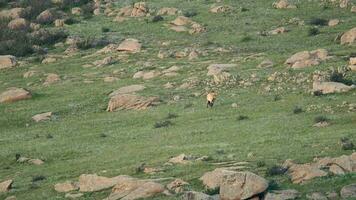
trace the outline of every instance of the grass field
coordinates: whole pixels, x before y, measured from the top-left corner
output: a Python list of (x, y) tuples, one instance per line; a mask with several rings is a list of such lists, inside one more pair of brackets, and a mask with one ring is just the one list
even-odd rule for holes
[[(99, 68), (82, 68), (83, 65), (103, 58), (109, 55), (84, 58), (99, 49), (85, 50), (74, 56), (49, 64), (32, 61), (21, 67), (0, 71), (0, 92), (9, 87), (24, 87), (34, 93), (32, 99), (9, 104), (0, 104), (0, 180), (14, 179), (12, 192), (0, 195), (0, 200), (13, 194), (19, 199), (64, 199), (64, 195), (54, 191), (53, 185), (68, 180), (76, 180), (83, 173), (95, 173), (110, 177), (122, 174), (148, 178), (178, 177), (188, 182), (193, 190), (204, 191), (199, 179), (204, 173), (215, 168), (210, 162), (235, 160), (250, 162), (250, 170), (270, 180), (276, 180), (280, 189), (296, 189), (302, 193), (304, 200), (307, 193), (318, 191), (338, 191), (345, 185), (356, 182), (356, 173), (342, 176), (329, 176), (313, 180), (303, 185), (292, 184), (286, 176), (266, 176), (267, 168), (282, 163), (289, 158), (301, 163), (312, 161), (314, 157), (349, 155), (353, 152), (342, 150), (339, 143), (340, 137), (347, 137), (356, 142), (356, 113), (336, 106), (343, 102), (356, 103), (356, 91), (336, 95), (313, 96), (306, 88), (311, 88), (311, 83), (298, 84), (287, 82), (280, 84), (284, 89), (274, 92), (265, 92), (262, 85), (267, 83), (267, 77), (275, 71), (286, 72), (289, 78), (302, 73), (310, 77), (315, 70), (325, 71), (332, 67), (346, 66), (349, 56), (356, 53), (355, 46), (343, 46), (333, 40), (338, 34), (355, 27), (356, 15), (348, 10), (335, 7), (323, 8), (318, 1), (295, 1), (299, 9), (279, 10), (272, 8), (272, 0), (249, 1), (233, 0), (223, 2), (235, 8), (231, 13), (213, 14), (208, 12), (214, 1), (148, 0), (149, 8), (175, 7), (183, 11), (194, 10), (198, 13), (192, 19), (207, 28), (207, 32), (196, 35), (171, 31), (164, 24), (174, 19), (174, 16), (164, 17), (164, 21), (153, 23), (143, 19), (131, 19), (119, 24), (104, 15), (82, 20), (76, 24), (66, 26), (71, 35), (88, 36), (105, 36), (119, 42), (126, 38), (135, 38), (142, 42), (144, 51), (134, 54), (112, 65)], [(203, 94), (206, 88), (211, 89), (204, 83), (211, 78), (206, 76), (208, 65), (214, 63), (234, 63), (239, 66), (230, 73), (247, 80), (254, 72), (260, 80), (245, 88), (238, 85), (214, 88), (220, 93), (213, 109), (205, 108), (205, 95), (193, 96), (197, 92)], [(110, 113), (105, 111), (109, 92), (130, 84), (144, 84), (146, 89), (138, 93), (147, 96), (159, 96), (164, 103), (143, 111), (121, 111)], [(294, 71), (282, 63), (295, 52), (327, 48), (333, 58), (315, 67)], [(163, 166), (168, 159), (182, 153), (199, 156), (208, 155), (212, 161), (182, 166), (165, 166), (165, 171), (155, 175), (137, 174), (134, 169), (142, 163), (155, 167)], [(132, 78), (133, 74), (142, 69), (165, 69), (174, 65), (182, 66), (178, 76), (171, 78), (160, 77), (145, 81)], [(195, 60), (170, 58), (162, 59), (156, 58), (159, 50), (182, 50), (188, 46), (209, 52)], [(318, 35), (308, 37), (308, 21), (316, 17), (326, 19), (340, 18), (341, 23), (334, 27), (322, 26)], [(202, 82), (192, 89), (164, 89), (163, 85), (168, 82), (179, 85), (194, 75)], [(17, 163), (14, 156), (18, 153), (27, 157), (44, 159), (45, 164), (40, 166)], [(36, 123), (31, 120), (32, 115), (50, 111), (55, 112), (55, 118), (50, 121)], [(257, 31), (271, 30), (280, 26), (290, 29), (289, 33), (273, 36), (260, 36)], [(297, 105), (304, 110), (311, 105), (330, 106), (334, 112), (327, 112), (323, 109), (293, 114), (293, 110)], [(42, 86), (46, 73), (57, 73), (63, 78), (58, 84)], [(331, 125), (324, 128), (312, 127), (316, 116), (325, 116), (330, 119)], [(103, 78), (115, 70), (122, 70), (119, 80), (113, 83), (104, 83)], [(110, 190), (94, 193), (86, 193), (82, 199), (102, 199), (108, 196)], [(176, 114), (176, 118), (170, 119), (173, 125), (155, 129), (155, 123), (166, 120), (168, 114)], [(257, 68), (258, 64), (266, 58), (270, 59), (276, 64), (272, 69)], [(292, 17), (297, 17), (306, 22), (304, 26), (284, 24)], [(38, 70), (41, 74), (24, 80), (23, 74), (30, 70)], [(229, 53), (218, 53), (211, 51), (219, 47), (232, 48)], [(259, 58), (247, 60), (240, 59), (256, 53), (264, 53)], [(32, 179), (37, 176), (46, 176), (45, 180), (33, 183)], [(170, 197), (158, 196), (153, 199), (180, 199), (178, 195)], [(61, 54), (63, 49), (50, 48), (50, 53)], [(356, 72), (349, 72), (348, 78), (356, 81)], [(165, 48), (159, 45), (165, 41), (171, 41), (171, 45)], [(180, 95), (180, 101), (172, 102), (175, 95)], [(111, 30), (104, 34), (101, 27), (106, 27)], [(249, 117), (245, 120), (238, 120), (240, 115)], [(237, 102), (238, 108), (230, 107)], [(89, 79), (94, 83), (83, 83)], [(248, 9), (242, 13), (241, 8)], [(145, 68), (147, 61), (150, 66)], [(121, 7), (123, 3), (116, 3)]]

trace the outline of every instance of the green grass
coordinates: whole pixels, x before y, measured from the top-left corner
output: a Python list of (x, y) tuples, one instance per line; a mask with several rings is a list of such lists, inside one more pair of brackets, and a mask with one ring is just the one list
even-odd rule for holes
[[(356, 114), (337, 107), (344, 101), (355, 103), (355, 90), (348, 93), (315, 97), (306, 88), (310, 88), (310, 83), (297, 84), (289, 82), (275, 85), (285, 87), (282, 91), (265, 93), (262, 84), (267, 84), (267, 77), (275, 71), (287, 72), (290, 78), (302, 72), (309, 76), (316, 70), (326, 71), (331, 67), (345, 66), (347, 62), (343, 57), (356, 52), (354, 47), (340, 45), (334, 41), (336, 35), (355, 26), (356, 15), (339, 8), (324, 9), (316, 2), (300, 1), (296, 10), (276, 10), (271, 7), (273, 1), (246, 1), (226, 0), (225, 3), (235, 7), (236, 11), (225, 14), (212, 14), (207, 12), (214, 1), (186, 1), (170, 0), (164, 1), (152, 0), (147, 4), (153, 8), (174, 6), (184, 11), (194, 7), (198, 14), (191, 18), (207, 27), (207, 32), (197, 35), (192, 35), (171, 31), (163, 25), (175, 17), (164, 17), (164, 21), (153, 23), (144, 20), (132, 19), (119, 24), (104, 16), (94, 17), (66, 27), (71, 34), (89, 37), (105, 36), (118, 42), (127, 37), (140, 39), (145, 51), (132, 55), (112, 65), (99, 68), (83, 68), (82, 65), (101, 59), (109, 55), (82, 58), (98, 49), (83, 50), (79, 55), (59, 60), (55, 63), (46, 65), (34, 62), (14, 69), (0, 71), (0, 92), (12, 86), (29, 88), (35, 96), (31, 99), (10, 104), (0, 104), (0, 180), (14, 179), (14, 189), (6, 194), (0, 194), (0, 199), (14, 194), (19, 199), (64, 199), (64, 195), (53, 191), (54, 184), (68, 180), (77, 180), (82, 173), (97, 173), (108, 177), (124, 174), (147, 178), (166, 177), (177, 177), (189, 182), (191, 189), (204, 191), (199, 179), (203, 173), (216, 168), (208, 162), (189, 165), (167, 167), (164, 173), (153, 176), (135, 173), (136, 166), (144, 162), (151, 166), (162, 166), (170, 157), (183, 153), (199, 156), (208, 155), (215, 161), (235, 160), (251, 162), (251, 170), (270, 180), (275, 180), (281, 189), (295, 188), (303, 194), (318, 191), (339, 191), (341, 187), (356, 181), (356, 174), (315, 179), (304, 185), (291, 184), (286, 175), (270, 177), (266, 175), (267, 168), (280, 164), (290, 158), (302, 163), (312, 161), (314, 157), (349, 155), (353, 151), (343, 151), (338, 143), (341, 137), (346, 136), (355, 141)], [(261, 79), (252, 86), (245, 88), (237, 85), (217, 88), (219, 95), (213, 109), (205, 109), (205, 95), (194, 97), (195, 92), (203, 93), (206, 81), (211, 79), (206, 76), (208, 63), (235, 63), (239, 66), (230, 72), (246, 80), (253, 72)], [(147, 88), (138, 94), (146, 96), (159, 96), (163, 101), (162, 105), (143, 111), (122, 111), (111, 113), (105, 111), (110, 91), (131, 84), (144, 84)], [(298, 71), (289, 71), (283, 62), (294, 53), (304, 50), (313, 50), (326, 47), (334, 57), (318, 66)], [(309, 26), (285, 25), (281, 22), (297, 17), (306, 21), (316, 17), (325, 19), (338, 18), (344, 22), (335, 27), (319, 27), (320, 34), (308, 38)], [(152, 69), (161, 70), (175, 65), (183, 67), (179, 76), (171, 78), (160, 77), (145, 81), (131, 78), (135, 72), (145, 69), (144, 62), (152, 62)], [(168, 58), (162, 60), (156, 57), (160, 49), (180, 51), (187, 47), (194, 47), (208, 52), (207, 56), (200, 55), (198, 60)], [(202, 83), (192, 89), (184, 90), (164, 89), (163, 85), (169, 81), (178, 85), (191, 76), (197, 76)], [(16, 152), (28, 157), (45, 159), (45, 165), (39, 166), (15, 163)], [(332, 106), (333, 114), (322, 110), (292, 114), (296, 105), (304, 110), (311, 105)], [(30, 120), (33, 115), (50, 111), (55, 112), (56, 118), (47, 122), (35, 123)], [(258, 36), (257, 31), (270, 30), (280, 26), (286, 26), (291, 32), (274, 36)], [(46, 73), (57, 73), (63, 78), (60, 83), (46, 87), (42, 85)], [(124, 70), (116, 83), (104, 83), (103, 78), (115, 70)], [(332, 124), (324, 128), (313, 127), (316, 116), (326, 116)], [(81, 199), (102, 199), (108, 196), (110, 190), (86, 195)], [(271, 59), (276, 65), (270, 69), (261, 69), (256, 66), (265, 58)], [(21, 76), (29, 69), (39, 71), (40, 75), (25, 79)], [(262, 57), (245, 61), (239, 58), (263, 52)], [(216, 47), (231, 48), (231, 52), (222, 54), (213, 52)], [(156, 128), (154, 124), (166, 121), (172, 122), (169, 126)], [(32, 178), (40, 176), (47, 177), (33, 185)], [(168, 103), (176, 94), (182, 99), (174, 103)], [(179, 196), (167, 197), (159, 196), (152, 199), (178, 199)], [(163, 41), (172, 41), (169, 47), (159, 46)], [(349, 72), (350, 78), (355, 80), (356, 72)], [(231, 103), (237, 103), (239, 108), (231, 108)], [(247, 120), (238, 120), (240, 116), (248, 116)], [(248, 8), (246, 12), (238, 11), (241, 7)], [(54, 53), (60, 53), (59, 49), (49, 49)], [(109, 28), (110, 32), (103, 32), (102, 27)], [(255, 154), (253, 158), (246, 156), (251, 152)], [(89, 84), (84, 82), (91, 79), (94, 83)], [(273, 100), (276, 95), (281, 98), (277, 101)], [(263, 161), (266, 166), (257, 167)], [(166, 118), (174, 113), (176, 117)]]

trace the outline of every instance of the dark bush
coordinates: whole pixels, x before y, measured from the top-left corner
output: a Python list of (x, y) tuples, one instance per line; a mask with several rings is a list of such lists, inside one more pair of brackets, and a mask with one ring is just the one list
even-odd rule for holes
[(242, 37), (240, 41), (243, 42), (248, 42), (252, 40), (252, 37), (247, 35), (246, 35)]
[(85, 50), (93, 47), (94, 40), (95, 40), (94, 38), (89, 36), (89, 37), (84, 38), (84, 39), (77, 43), (77, 47), (80, 49)]
[(110, 28), (106, 27), (102, 27), (101, 30), (103, 33), (110, 32)]
[(327, 117), (323, 116), (318, 116), (314, 118), (314, 121), (315, 123), (328, 122), (329, 120)]
[(239, 115), (237, 119), (239, 121), (245, 120), (249, 119), (249, 117), (244, 115)]
[(319, 34), (320, 33), (319, 29), (315, 27), (312, 27), (308, 29), (308, 36), (314, 36)]
[(40, 45), (47, 45), (54, 44), (58, 42), (63, 40), (68, 37), (68, 33), (62, 29), (41, 29), (37, 31), (32, 33), (31, 35), (33, 44)]
[(343, 150), (352, 150), (354, 149), (354, 145), (352, 141), (348, 138), (346, 137), (344, 137), (340, 139), (341, 145)]
[(171, 121), (167, 120), (164, 121), (156, 122), (154, 126), (154, 128), (160, 128), (167, 127), (173, 125), (173, 123)]
[(154, 16), (152, 20), (153, 23), (161, 21), (165, 20), (164, 19), (161, 15), (156, 15), (158, 16)]
[(198, 14), (197, 11), (193, 10), (189, 10), (187, 11), (186, 11), (182, 14), (186, 17), (193, 17), (197, 15)]
[(167, 119), (171, 119), (176, 118), (179, 116), (176, 114), (172, 113), (168, 113), (168, 114), (166, 118)]
[(303, 112), (303, 109), (301, 107), (297, 106), (295, 108), (294, 106), (293, 112), (294, 114), (298, 114)]
[(330, 81), (342, 83), (348, 85), (352, 85), (353, 83), (353, 81), (351, 80), (349, 80), (345, 78), (345, 74), (341, 72), (336, 71), (332, 71), (330, 75)]
[(210, 195), (215, 195), (219, 194), (220, 191), (220, 187), (215, 187), (217, 188), (209, 188), (205, 189), (204, 193)]
[(32, 182), (36, 182), (41, 181), (46, 179), (46, 177), (42, 175), (37, 175), (32, 177)]
[(70, 18), (65, 19), (64, 23), (68, 25), (72, 25), (73, 24), (78, 23), (78, 20), (75, 19), (70, 17)]
[(34, 20), (40, 13), (49, 8), (52, 8), (53, 6), (52, 2), (48, 0), (21, 0), (20, 2), (20, 6), (23, 7), (30, 7), (27, 12), (25, 18), (30, 20)]
[(267, 170), (267, 175), (272, 176), (278, 175), (282, 175), (286, 173), (287, 170), (288, 169), (281, 166), (273, 166), (268, 169)]
[(309, 23), (310, 25), (319, 26), (324, 26), (328, 25), (328, 20), (320, 18), (313, 18), (311, 19), (310, 19)]
[(260, 161), (257, 161), (256, 165), (258, 166), (256, 167), (260, 167), (258, 168), (263, 167), (267, 164), (262, 160), (259, 160)]

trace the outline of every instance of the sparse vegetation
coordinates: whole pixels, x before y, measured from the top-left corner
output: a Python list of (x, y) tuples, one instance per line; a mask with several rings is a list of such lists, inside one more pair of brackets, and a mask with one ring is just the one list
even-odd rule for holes
[(314, 120), (315, 123), (327, 122), (330, 120), (325, 116), (320, 115), (320, 116), (315, 117)]
[(326, 26), (328, 24), (328, 20), (320, 18), (314, 18), (310, 19), (310, 20), (309, 24), (315, 26)]
[(293, 110), (294, 115), (295, 114), (299, 114), (303, 112), (303, 109), (301, 107), (297, 106), (295, 106)]
[(154, 128), (159, 128), (168, 127), (174, 124), (169, 120), (163, 120), (165, 121), (160, 121), (155, 123), (154, 126)]
[(273, 166), (267, 169), (267, 174), (270, 176), (282, 175), (286, 173), (287, 170), (288, 169), (280, 166), (274, 165), (276, 166)]
[(164, 19), (161, 15), (157, 15), (152, 18), (152, 22), (155, 23), (161, 21), (165, 20)]
[(318, 28), (316, 27), (310, 27), (308, 30), (308, 36), (315, 36), (319, 34), (320, 32)]
[(193, 17), (197, 15), (199, 13), (195, 10), (188, 10), (186, 11), (182, 14), (186, 17)]
[(237, 119), (239, 121), (245, 120), (249, 119), (249, 117), (244, 115), (239, 115)]

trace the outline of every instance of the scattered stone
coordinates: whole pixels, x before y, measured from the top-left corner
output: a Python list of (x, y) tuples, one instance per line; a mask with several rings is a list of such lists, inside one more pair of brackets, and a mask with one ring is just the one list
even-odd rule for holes
[(118, 78), (111, 76), (106, 76), (108, 77), (104, 77), (104, 82), (110, 83), (114, 82), (118, 80)]
[(50, 120), (52, 116), (52, 112), (47, 112), (45, 113), (37, 114), (32, 117), (32, 119), (36, 122), (44, 121), (46, 120)]
[(338, 194), (337, 193), (333, 191), (334, 192), (327, 192), (327, 198), (331, 200), (335, 200), (339, 198)]
[(0, 183), (0, 193), (7, 192), (10, 190), (13, 183), (13, 180), (7, 180)]
[(326, 127), (330, 125), (330, 123), (326, 121), (322, 121), (322, 122), (315, 123), (313, 126), (313, 127), (322, 128)]
[(124, 40), (122, 43), (121, 42), (117, 49), (119, 51), (125, 51), (135, 53), (140, 51), (141, 50), (141, 46), (142, 46), (139, 42), (138, 40), (134, 39), (130, 39), (132, 38)]
[(356, 57), (352, 57), (351, 59), (350, 57), (349, 68), (351, 71), (356, 71)]
[(53, 57), (48, 57), (42, 60), (42, 64), (48, 64), (53, 63), (57, 61), (57, 59)]
[(287, 0), (280, 0), (278, 1), (273, 3), (273, 7), (277, 9), (293, 9), (297, 8), (296, 6), (292, 4)]
[(29, 159), (27, 162), (30, 164), (36, 165), (40, 165), (44, 164), (44, 161), (43, 161), (39, 159)]
[(51, 73), (49, 74), (48, 74), (44, 83), (42, 84), (46, 86), (59, 82), (61, 80), (59, 75)]
[(22, 18), (18, 18), (11, 20), (8, 24), (8, 28), (14, 30), (26, 30), (28, 29), (30, 24), (29, 23), (26, 19)]
[(65, 195), (65, 198), (72, 199), (76, 199), (81, 197), (85, 194), (81, 193), (69, 193)]
[(207, 75), (210, 76), (217, 75), (223, 72), (225, 72), (229, 70), (231, 68), (237, 67), (237, 65), (235, 64), (212, 64), (210, 65), (209, 65), (207, 69), (208, 69), (208, 71)]
[(55, 184), (54, 189), (58, 192), (65, 193), (78, 190), (79, 188), (79, 187), (78, 183), (77, 183), (70, 181), (65, 181), (67, 182)]
[(268, 59), (263, 61), (257, 66), (260, 68), (270, 68), (274, 66), (274, 64), (270, 59), (269, 61)]
[(176, 15), (180, 13), (181, 12), (177, 9), (175, 8), (163, 7), (165, 8), (161, 8), (157, 13), (157, 15)]
[(314, 200), (328, 200), (328, 199), (323, 193), (319, 192), (313, 192), (315, 193), (308, 194), (306, 195), (307, 199)]
[(113, 187), (115, 185), (127, 177), (128, 176), (119, 176), (111, 178), (103, 177), (104, 176), (99, 176), (95, 174), (82, 174), (79, 178), (79, 187), (80, 192), (94, 192), (99, 191)]
[(168, 162), (170, 163), (177, 164), (187, 164), (191, 163), (191, 159), (192, 161), (191, 157), (185, 155), (185, 154), (181, 154), (177, 156), (170, 159), (169, 160)]
[(109, 97), (111, 97), (121, 94), (130, 94), (144, 90), (146, 87), (143, 85), (128, 85), (130, 86), (125, 86), (118, 89), (109, 94)]
[(342, 83), (336, 82), (328, 82), (314, 81), (313, 84), (313, 92), (320, 92), (323, 94), (341, 93), (344, 93), (349, 91), (355, 88), (355, 86), (354, 85), (350, 86), (348, 86)]
[(222, 13), (227, 12), (232, 10), (232, 7), (230, 6), (226, 6), (226, 5), (224, 6), (216, 6), (210, 9), (210, 12), (213, 13)]
[(184, 188), (187, 184), (188, 185), (190, 184), (186, 182), (181, 179), (177, 179), (167, 185), (167, 189), (169, 189), (169, 190), (174, 192), (175, 193), (180, 193), (184, 192)]
[(162, 86), (165, 87), (163, 88), (170, 89), (174, 87), (174, 85), (172, 83), (168, 82)]
[(108, 104), (107, 112), (112, 112), (116, 110), (131, 109), (138, 110), (142, 110), (146, 109), (151, 106), (154, 106), (159, 104), (159, 98), (157, 97), (142, 97), (137, 95), (131, 94), (119, 94), (112, 97), (111, 98)]
[(17, 199), (16, 196), (10, 196), (5, 199), (6, 200), (16, 200)]
[(160, 75), (161, 75), (161, 73), (155, 70), (152, 70), (147, 72), (141, 71), (140, 71), (134, 74), (133, 77), (135, 79), (141, 78), (145, 80), (151, 79), (156, 77)]
[(26, 13), (26, 9), (22, 8), (13, 8), (9, 10), (7, 10), (3, 9), (5, 10), (0, 11), (0, 18), (3, 18), (8, 19), (6, 18), (14, 19), (24, 17)]
[(270, 35), (274, 35), (286, 33), (289, 31), (284, 27), (280, 27), (278, 28), (277, 28), (268, 32)]
[(328, 26), (330, 26), (332, 27), (338, 25), (340, 22), (340, 20), (338, 19), (331, 19), (330, 21), (329, 19)]
[(352, 198), (356, 198), (356, 184), (353, 184), (345, 186), (341, 189), (340, 194), (343, 199)]
[(182, 198), (184, 200), (217, 200), (220, 198), (216, 198), (206, 194), (199, 192), (191, 191), (187, 191), (189, 192), (185, 192)]
[(341, 36), (340, 41), (341, 45), (347, 44), (351, 44), (355, 43), (356, 39), (356, 27), (355, 27), (350, 30), (346, 32)]
[(288, 168), (288, 172), (291, 178), (291, 181), (294, 183), (300, 184), (317, 177), (322, 177), (327, 175), (327, 172), (324, 171), (320, 169), (318, 165), (312, 164), (306, 163), (308, 164), (294, 164), (293, 161), (289, 160), (285, 160), (287, 161), (282, 166)]
[(55, 27), (63, 27), (65, 24), (65, 20), (63, 19), (57, 19), (54, 21)]
[(188, 60), (194, 60), (198, 58), (199, 56), (198, 52), (194, 50), (190, 52), (188, 56)]
[(299, 52), (293, 55), (293, 56), (286, 60), (285, 64), (288, 64), (291, 68), (295, 69), (299, 69), (317, 65), (319, 65), (321, 61), (324, 61), (328, 59), (329, 58), (328, 53), (328, 51), (324, 49), (318, 49), (314, 51), (305, 51)]
[(347, 8), (349, 6), (350, 2), (349, 0), (340, 0), (340, 2), (339, 7), (342, 8)]
[(356, 5), (354, 5), (351, 7), (351, 11), (352, 13), (356, 13)]
[(17, 63), (16, 58), (15, 56), (9, 55), (0, 55), (0, 70), (2, 69), (6, 69), (10, 68), (15, 67)]
[(135, 3), (131, 12), (131, 17), (143, 17), (147, 15), (149, 10), (148, 9), (145, 2), (137, 2), (139, 3)]
[(264, 200), (292, 200), (297, 199), (300, 195), (300, 193), (296, 190), (290, 189), (292, 190), (284, 190), (276, 191), (278, 190), (271, 191), (267, 193)]
[(10, 88), (4, 92), (0, 94), (0, 103), (9, 103), (18, 101), (32, 98), (32, 96), (30, 92), (22, 88)]
[(94, 65), (98, 67), (101, 67), (113, 64), (116, 62), (114, 58), (111, 56), (107, 56), (109, 57), (106, 57), (102, 60), (100, 60), (93, 62)]
[(75, 7), (71, 9), (71, 10), (72, 15), (77, 15), (78, 16), (82, 15), (82, 11), (83, 12), (81, 8), (79, 7)]

